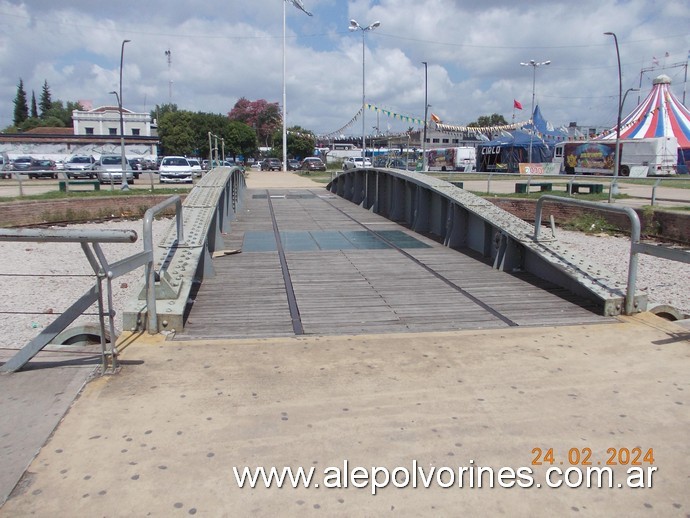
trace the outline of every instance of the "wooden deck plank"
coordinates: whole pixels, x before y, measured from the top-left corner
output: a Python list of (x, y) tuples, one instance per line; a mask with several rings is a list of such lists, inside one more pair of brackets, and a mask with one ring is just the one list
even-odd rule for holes
[[(375, 230), (396, 230), (404, 232), (432, 248), (410, 248), (405, 251), (423, 265), (392, 248), (373, 249), (321, 250), (309, 243), (311, 250), (287, 249), (285, 256), (302, 324), (307, 334), (341, 334), (473, 329), (504, 327), (508, 324), (490, 311), (474, 302), (475, 298), (517, 324), (528, 326), (605, 322), (605, 318), (590, 312), (576, 296), (527, 275), (513, 275), (495, 270), (486, 262), (444, 246), (339, 198), (299, 197), (282, 190), (270, 199), (280, 232), (364, 231), (364, 227), (344, 215), (350, 215)], [(277, 251), (243, 252), (214, 259), (215, 276), (204, 280), (196, 296), (185, 329), (177, 334), (182, 338), (288, 336), (293, 334), (288, 298)], [(242, 250), (245, 232), (273, 232), (267, 197), (255, 198), (250, 190), (243, 210), (224, 239), (224, 248)], [(300, 244), (300, 235), (292, 234), (291, 243)], [(434, 275), (424, 265), (446, 278), (446, 282)]]

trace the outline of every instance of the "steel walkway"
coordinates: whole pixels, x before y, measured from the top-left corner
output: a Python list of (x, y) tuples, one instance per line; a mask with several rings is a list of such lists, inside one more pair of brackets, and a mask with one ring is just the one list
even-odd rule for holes
[(527, 273), (510, 273), (497, 270), (473, 252), (453, 250), (321, 189), (279, 190), (248, 190), (244, 207), (228, 234), (223, 236), (226, 254), (213, 259), (214, 277), (206, 277), (192, 296), (193, 302), (184, 330), (176, 333), (175, 338), (183, 340), (196, 339), (413, 332), (612, 322), (613, 318), (600, 316), (585, 300)]

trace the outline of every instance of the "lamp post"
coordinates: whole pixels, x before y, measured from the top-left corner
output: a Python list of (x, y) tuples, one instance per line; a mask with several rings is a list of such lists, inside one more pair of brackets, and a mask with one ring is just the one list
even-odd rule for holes
[(427, 61), (423, 62), (425, 73), (425, 97), (424, 120), (423, 134), (422, 151), (422, 171), (426, 171), (427, 169), (426, 142), (427, 140), (428, 98), (428, 82), (427, 65)]
[(532, 132), (530, 133), (530, 137), (529, 150), (528, 155), (529, 163), (532, 163), (532, 144), (533, 136), (535, 128), (534, 123), (535, 97), (536, 75), (536, 68), (544, 65), (548, 65), (552, 62), (549, 60), (541, 62), (536, 62), (535, 60), (531, 60), (528, 62), (521, 62), (520, 65), (523, 66), (531, 66), (533, 69), (533, 76), (532, 99), (531, 113), (532, 127)]
[(121, 47), (121, 54), (119, 76), (119, 94), (118, 99), (120, 122), (121, 148), (121, 164), (122, 168), (121, 181), (121, 190), (128, 190), (129, 188), (127, 181), (126, 168), (125, 140), (124, 131), (123, 107), (122, 88), (122, 75), (123, 67), (124, 45), (132, 40), (123, 40)]
[(605, 32), (604, 35), (613, 36), (616, 50), (618, 71), (618, 76), (619, 90), (617, 118), (616, 133), (616, 139), (614, 163), (614, 177), (610, 187), (608, 200), (610, 204), (613, 200), (614, 191), (617, 191), (616, 180), (619, 174), (620, 162), (620, 129), (622, 110), (622, 78), (620, 58), (619, 48), (616, 34), (612, 32)]
[(362, 30), (362, 164), (364, 167), (366, 152), (366, 139), (365, 112), (366, 108), (365, 85), (365, 35), (367, 31), (370, 31), (380, 26), (380, 22), (377, 21), (367, 27), (363, 27), (355, 20), (351, 18), (348, 30), (352, 32), (358, 30)]

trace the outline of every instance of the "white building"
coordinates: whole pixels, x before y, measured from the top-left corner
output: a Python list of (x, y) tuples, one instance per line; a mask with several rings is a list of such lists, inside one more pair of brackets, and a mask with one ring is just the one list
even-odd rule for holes
[[(118, 106), (104, 106), (98, 108), (86, 111), (75, 110), (72, 112), (74, 135), (106, 135), (113, 136), (120, 135), (120, 114)], [(152, 137), (152, 123), (150, 114), (144, 113), (136, 113), (122, 107), (122, 116), (125, 136), (137, 136)]]

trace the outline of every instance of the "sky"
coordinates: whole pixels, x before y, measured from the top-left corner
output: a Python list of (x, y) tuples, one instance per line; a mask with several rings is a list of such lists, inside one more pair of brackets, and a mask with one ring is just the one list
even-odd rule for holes
[[(362, 107), (363, 45), (366, 102), (392, 114), (365, 110), (366, 133), (398, 133), (419, 125), (409, 119), (423, 119), (426, 96), (429, 111), (448, 124), (464, 125), (497, 112), (511, 123), (529, 120), (533, 95), (545, 118), (557, 128), (575, 121), (579, 126), (610, 128), (616, 124), (619, 88), (616, 44), (609, 32), (616, 34), (621, 65), (622, 89), (640, 88), (640, 92), (628, 92), (623, 117), (650, 91), (653, 79), (663, 73), (671, 77), (673, 93), (682, 100), (687, 87), (687, 66), (690, 49), (690, 12), (686, 0), (583, 0), (576, 2), (553, 0), (508, 1), (442, 0), (301, 0), (310, 17), (285, 0), (0, 0), (0, 128), (11, 126), (18, 81), (22, 80), (30, 102), (33, 91), (38, 102), (46, 80), (53, 100), (89, 102), (93, 107), (118, 105), (112, 91), (119, 89), (120, 59), (124, 39), (122, 94), (124, 108), (145, 113), (170, 102), (180, 109), (227, 115), (239, 98), (282, 103), (285, 86), (288, 127), (299, 126), (320, 135), (362, 135), (362, 119), (352, 120)], [(351, 18), (365, 28), (379, 20), (380, 26), (370, 31), (348, 31)], [(537, 67), (519, 65), (531, 61), (552, 63)], [(514, 109), (515, 99), (524, 109)], [(690, 90), (685, 105), (690, 107)]]

